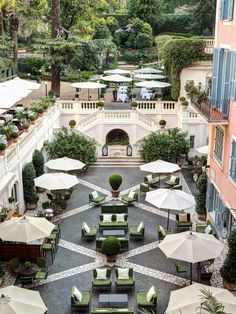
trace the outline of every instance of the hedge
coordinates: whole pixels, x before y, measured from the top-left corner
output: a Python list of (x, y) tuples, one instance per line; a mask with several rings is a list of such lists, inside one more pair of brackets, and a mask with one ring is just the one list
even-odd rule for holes
[(34, 75), (36, 76), (40, 74), (40, 70), (44, 67), (46, 68), (49, 67), (49, 60), (45, 58), (33, 56), (29, 56), (31, 57), (21, 58), (19, 59), (18, 66), (18, 71), (21, 73), (29, 73), (34, 76)]
[(158, 34), (166, 32), (172, 33), (170, 32), (181, 33), (189, 33), (189, 31), (193, 21), (193, 14), (191, 13), (182, 13), (178, 14), (164, 14), (160, 20), (156, 23), (154, 24), (153, 29), (154, 34)]

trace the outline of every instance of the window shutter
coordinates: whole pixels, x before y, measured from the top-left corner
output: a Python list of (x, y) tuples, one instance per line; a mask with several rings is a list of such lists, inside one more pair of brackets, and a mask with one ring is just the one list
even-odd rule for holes
[(212, 103), (213, 107), (216, 107), (217, 102), (218, 90), (219, 71), (219, 65), (221, 57), (220, 59), (220, 57), (222, 49), (218, 48), (216, 48), (214, 49), (213, 60), (212, 79), (211, 94)]
[(207, 184), (206, 202), (206, 208), (208, 212), (214, 211), (213, 210), (212, 206), (213, 200), (213, 188), (214, 188), (212, 183), (208, 181)]
[(224, 81), (222, 82), (223, 87), (221, 101), (222, 99), (222, 101), (218, 103), (222, 105), (221, 106), (220, 110), (223, 116), (226, 117), (228, 116), (229, 108), (230, 91), (231, 83), (230, 85), (231, 73), (231, 58), (232, 54), (231, 51), (225, 51), (225, 60), (224, 77)]
[(231, 80), (230, 91), (230, 97), (232, 100), (236, 100), (236, 52), (231, 52), (231, 73), (230, 77), (231, 75), (230, 82)]
[(220, 16), (220, 20), (224, 20), (224, 4), (225, 0), (221, 0), (221, 9)]
[(236, 179), (236, 142), (234, 139), (232, 142), (231, 152), (230, 167), (230, 175), (235, 181)]
[(228, 0), (228, 18), (226, 19), (230, 20), (233, 20), (234, 8), (234, 0)]

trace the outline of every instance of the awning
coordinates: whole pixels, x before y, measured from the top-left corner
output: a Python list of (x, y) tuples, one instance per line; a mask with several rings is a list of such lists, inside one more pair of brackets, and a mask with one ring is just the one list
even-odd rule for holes
[(15, 174), (11, 172), (8, 172), (7, 174), (3, 176), (0, 180), (0, 193), (16, 178)]

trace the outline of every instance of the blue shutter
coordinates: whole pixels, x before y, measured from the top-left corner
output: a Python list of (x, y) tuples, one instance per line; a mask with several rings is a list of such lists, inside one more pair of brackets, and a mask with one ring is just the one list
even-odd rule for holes
[(211, 212), (213, 210), (212, 206), (213, 202), (213, 191), (214, 187), (212, 183), (208, 181), (207, 184), (206, 202), (206, 208), (208, 212)]
[(235, 182), (236, 180), (236, 141), (234, 140), (232, 141), (231, 156), (230, 172), (230, 175)]
[(228, 0), (228, 18), (226, 19), (231, 20), (233, 19), (234, 9), (234, 0)]
[(211, 96), (212, 102), (212, 106), (215, 107), (221, 102), (217, 101), (219, 102), (216, 101), (221, 98), (221, 92), (222, 88), (221, 84), (222, 80), (222, 74), (223, 54), (223, 49), (217, 48), (214, 49), (213, 60), (212, 79)]
[(236, 100), (236, 52), (231, 52), (231, 75), (230, 82), (231, 80), (230, 93), (230, 97), (232, 100)]
[[(222, 100), (221, 102), (219, 102), (220, 106), (220, 110), (223, 116), (226, 117), (228, 116), (229, 110), (230, 89), (231, 69), (231, 55), (232, 55), (231, 51), (224, 51), (224, 55), (225, 59), (223, 63), (224, 64), (224, 68), (221, 76), (222, 78), (222, 86), (223, 88), (221, 97), (218, 98)], [(220, 71), (219, 74), (220, 76)]]
[(220, 16), (220, 20), (223, 20), (224, 18), (224, 4), (225, 0), (221, 0), (221, 9)]

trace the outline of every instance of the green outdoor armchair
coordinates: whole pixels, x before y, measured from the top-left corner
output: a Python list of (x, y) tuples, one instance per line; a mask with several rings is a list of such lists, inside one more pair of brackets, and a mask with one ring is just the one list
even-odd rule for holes
[(12, 258), (9, 262), (9, 267), (11, 272), (15, 275), (16, 275), (20, 272), (22, 268), (20, 264), (20, 260), (19, 257), (14, 257), (16, 258)]
[[(183, 213), (179, 214), (176, 214), (176, 223), (177, 231), (184, 230), (182, 231), (188, 230), (192, 228), (192, 223), (190, 213)], [(186, 219), (183, 219), (183, 215), (185, 215)]]
[(130, 226), (129, 231), (130, 235), (130, 239), (144, 239), (145, 231), (145, 227), (143, 222), (140, 222), (139, 226)]
[(172, 234), (172, 230), (163, 228), (162, 226), (158, 224), (157, 226), (157, 230), (159, 241), (162, 241), (165, 237), (166, 235), (171, 234)]
[(128, 204), (129, 205), (135, 202), (138, 202), (138, 193), (131, 191), (129, 193), (121, 197), (122, 201)]
[(91, 295), (89, 291), (81, 291), (82, 296), (82, 300), (80, 301), (79, 302), (74, 293), (75, 291), (75, 286), (73, 286), (71, 290), (71, 307), (74, 308), (75, 308), (81, 312), (87, 312), (89, 310), (90, 304)]
[[(93, 269), (92, 286), (93, 288), (102, 289), (110, 289), (111, 287), (111, 269), (109, 268), (103, 268), (99, 269), (99, 268), (97, 269)], [(101, 275), (101, 271), (102, 273), (105, 269), (106, 271), (105, 276)], [(100, 279), (101, 278), (103, 279)]]
[(125, 289), (133, 288), (135, 285), (135, 281), (134, 277), (133, 270), (132, 268), (116, 268), (115, 271), (116, 278), (115, 281), (116, 289), (120, 288)]
[[(148, 290), (142, 291), (137, 291), (136, 296), (137, 306), (146, 309), (155, 309), (157, 306), (157, 295), (156, 288), (157, 287), (153, 286), (147, 291)], [(149, 301), (148, 296), (152, 296)], [(151, 292), (150, 290), (152, 289), (152, 294), (149, 293)]]
[(95, 205), (99, 205), (104, 202), (105, 202), (106, 198), (106, 194), (105, 196), (100, 194), (99, 195), (97, 191), (93, 191), (93, 192), (89, 194), (89, 203), (92, 203), (90, 202), (97, 204)]
[(81, 235), (83, 239), (90, 240), (94, 240), (96, 238), (97, 230), (96, 226), (89, 226), (84, 222), (81, 227)]
[(205, 233), (206, 228), (210, 225), (211, 227), (211, 231), (210, 229), (209, 234), (211, 234), (215, 236), (216, 237), (217, 237), (217, 233), (215, 228), (211, 222), (210, 220), (207, 220), (206, 224), (201, 225), (197, 224), (196, 227), (196, 232), (201, 233)]
[(144, 183), (146, 183), (149, 187), (153, 188), (159, 185), (159, 178), (155, 177), (151, 174), (144, 177)]
[(35, 276), (35, 280), (45, 280), (47, 278), (49, 270), (48, 268), (44, 268), (40, 269), (40, 270), (36, 272)]
[(168, 180), (165, 181), (165, 185), (169, 187), (169, 188), (173, 188), (175, 186), (180, 184), (180, 178), (172, 175), (173, 176), (170, 176)]

